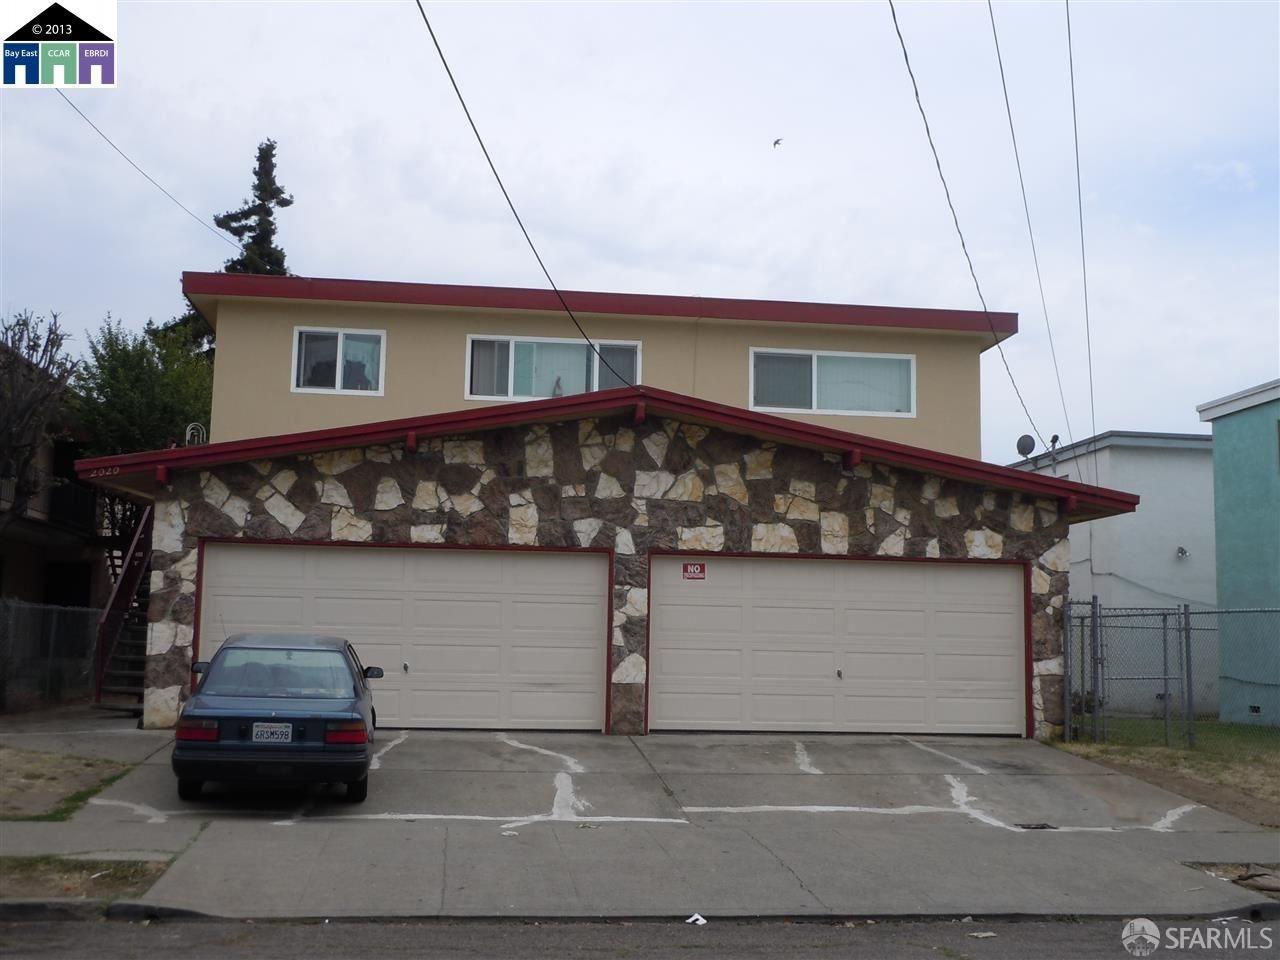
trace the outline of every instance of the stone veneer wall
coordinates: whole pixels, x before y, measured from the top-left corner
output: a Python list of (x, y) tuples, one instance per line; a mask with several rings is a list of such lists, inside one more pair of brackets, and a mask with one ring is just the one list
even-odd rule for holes
[(1068, 527), (1055, 502), (871, 463), (844, 470), (839, 456), (654, 417), (636, 427), (624, 418), (529, 425), (422, 442), (414, 453), (399, 445), (358, 448), (178, 472), (156, 501), (144, 720), (146, 727), (171, 726), (187, 693), (194, 620), (198, 538), (231, 537), (259, 540), (611, 547), (615, 550), (611, 676), (612, 729), (620, 734), (643, 731), (648, 603), (648, 554), (651, 549), (821, 555), (1032, 560), (1033, 697), (1037, 736), (1056, 735), (1061, 722), (1062, 626), (1069, 567)]

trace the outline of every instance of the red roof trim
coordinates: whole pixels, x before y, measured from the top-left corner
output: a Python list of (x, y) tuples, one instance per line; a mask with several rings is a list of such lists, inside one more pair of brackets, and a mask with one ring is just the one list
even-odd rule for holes
[(779, 442), (844, 453), (857, 447), (863, 459), (1069, 502), (1075, 497), (1076, 520), (1133, 511), (1140, 500), (1137, 495), (1013, 469), (980, 461), (728, 406), (646, 386), (640, 386), (527, 402), (517, 402), (432, 415), (291, 434), (80, 460), (75, 467), (80, 478), (112, 485), (124, 477), (157, 473), (157, 468), (186, 469), (300, 453), (402, 441), (412, 432), (420, 443), (422, 437), (489, 430), (518, 424), (632, 413), (640, 402), (649, 414), (709, 423)]
[[(989, 334), (993, 326), (1000, 335), (1012, 335), (1018, 331), (1017, 313), (851, 305), (824, 303), (574, 291), (561, 291), (571, 310), (585, 314), (597, 314), (702, 318), (925, 329)], [(266, 298), (563, 312), (562, 306), (552, 290), (538, 289), (196, 272), (184, 272), (181, 278), (185, 297), (229, 297)]]

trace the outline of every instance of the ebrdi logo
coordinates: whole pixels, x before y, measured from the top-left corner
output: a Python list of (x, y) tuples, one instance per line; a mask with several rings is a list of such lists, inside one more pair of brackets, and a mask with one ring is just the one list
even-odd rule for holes
[(0, 34), (3, 38), (3, 85), (6, 90), (17, 88), (64, 88), (69, 87), (112, 88), (117, 85), (116, 31), (117, 27), (117, 0), (67, 0), (66, 4), (44, 0), (5, 0), (0, 5)]
[(1127, 922), (1122, 931), (1121, 937), (1124, 948), (1130, 954), (1137, 957), (1146, 957), (1150, 955), (1157, 949), (1160, 939), (1159, 929), (1153, 921), (1145, 918), (1135, 918)]

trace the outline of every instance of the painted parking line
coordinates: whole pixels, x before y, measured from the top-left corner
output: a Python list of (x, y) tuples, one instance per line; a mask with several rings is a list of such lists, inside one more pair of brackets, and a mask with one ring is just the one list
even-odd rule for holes
[(968, 770), (973, 773), (984, 776), (990, 774), (986, 769), (976, 764), (904, 736), (899, 736), (898, 739), (919, 749), (949, 760)]
[(794, 745), (795, 749), (794, 753), (794, 757), (796, 765), (801, 771), (807, 774), (821, 775), (823, 771), (819, 769), (814, 765), (806, 748), (802, 742), (797, 740)]
[(585, 773), (586, 769), (577, 759), (568, 755), (519, 741), (503, 733), (499, 733), (495, 735), (499, 741), (516, 748), (525, 750), (556, 758), (562, 762), (569, 773)]
[(379, 750), (372, 756), (370, 764), (370, 771), (380, 769), (383, 756), (390, 750), (406, 741), (409, 736), (408, 731), (404, 731), (395, 739)]

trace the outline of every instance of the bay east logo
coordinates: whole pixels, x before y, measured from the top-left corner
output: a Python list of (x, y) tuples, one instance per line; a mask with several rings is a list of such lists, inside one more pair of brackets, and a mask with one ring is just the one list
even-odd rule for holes
[(56, 2), (45, 6), (45, 0), (4, 0), (0, 14), (0, 35), (5, 36), (3, 47), (3, 85), (6, 89), (22, 87), (69, 87), (112, 88), (117, 84), (116, 42), (114, 38), (117, 22), (116, 0), (68, 0), (68, 5)]

